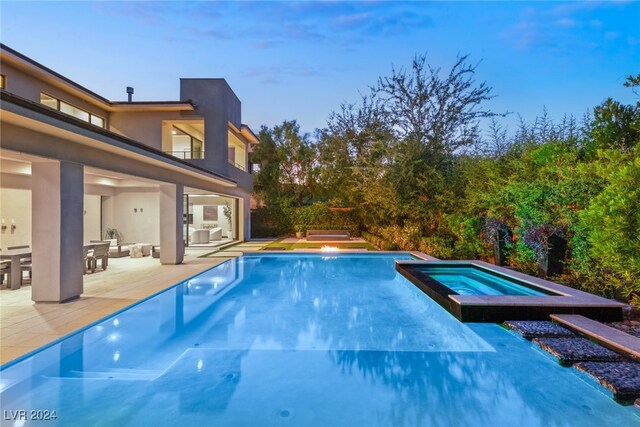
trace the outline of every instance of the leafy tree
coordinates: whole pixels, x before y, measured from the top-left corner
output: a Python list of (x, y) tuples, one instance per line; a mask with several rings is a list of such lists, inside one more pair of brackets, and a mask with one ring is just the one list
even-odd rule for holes
[(291, 121), (286, 121), (272, 129), (262, 126), (259, 136), (261, 142), (252, 154), (252, 161), (260, 166), (260, 170), (254, 176), (255, 193), (262, 202), (269, 206), (280, 205), (287, 206), (291, 205), (302, 206), (312, 200), (312, 190), (315, 184), (316, 164), (316, 148), (308, 134), (301, 134), (299, 126), (295, 120)]
[(384, 102), (384, 107), (395, 131), (399, 141), (414, 143), (421, 147), (426, 158), (437, 165), (442, 159), (478, 143), (479, 119), (494, 117), (499, 115), (481, 107), (483, 103), (493, 98), (492, 90), (485, 82), (477, 84), (474, 78), (476, 66), (468, 64), (468, 55), (459, 56), (450, 71), (443, 77), (441, 68), (429, 66), (426, 62), (426, 54), (414, 57), (410, 70), (393, 68), (390, 77), (381, 77), (373, 90)]
[(259, 165), (259, 170), (254, 175), (254, 195), (262, 205), (271, 206), (276, 206), (280, 204), (281, 187), (280, 156), (276, 142), (273, 137), (271, 132), (266, 126), (262, 126), (258, 137), (261, 143), (256, 146), (251, 154), (252, 163)]
[(580, 218), (584, 223), (585, 228), (589, 230), (588, 237), (592, 256), (621, 279), (624, 295), (640, 297), (640, 145), (632, 152), (623, 152), (612, 150), (599, 153), (601, 162), (596, 163), (597, 173), (608, 180), (608, 185), (592, 199), (588, 207), (580, 213)]
[(640, 141), (640, 102), (635, 105), (625, 105), (610, 98), (600, 105), (594, 108), (594, 117), (591, 126), (591, 133), (590, 138), (585, 145), (585, 152), (587, 156), (594, 157), (599, 149), (618, 149), (624, 151), (632, 150)]

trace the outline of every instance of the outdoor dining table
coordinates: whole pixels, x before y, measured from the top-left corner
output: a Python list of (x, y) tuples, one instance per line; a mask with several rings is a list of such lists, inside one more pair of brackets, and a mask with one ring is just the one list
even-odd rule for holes
[(30, 248), (25, 248), (21, 249), (13, 249), (0, 252), (0, 259), (11, 259), (11, 270), (10, 274), (8, 278), (8, 287), (13, 290), (21, 288), (21, 278), (22, 274), (21, 265), (21, 259), (26, 258), (31, 258), (32, 253)]

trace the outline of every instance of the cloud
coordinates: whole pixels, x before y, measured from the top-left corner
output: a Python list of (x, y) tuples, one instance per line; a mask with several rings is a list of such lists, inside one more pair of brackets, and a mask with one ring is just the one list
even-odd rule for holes
[(575, 19), (564, 17), (566, 18), (561, 18), (555, 21), (555, 25), (559, 27), (570, 28), (572, 28), (577, 26), (580, 24)]
[(604, 33), (604, 36), (605, 40), (612, 41), (617, 39), (620, 38), (621, 34), (620, 32), (616, 31), (608, 31)]
[(626, 8), (631, 5), (634, 7), (638, 6), (631, 2), (571, 2), (551, 5), (542, 2), (532, 7), (526, 7), (520, 11), (519, 19), (514, 23), (501, 32), (501, 36), (510, 41), (516, 49), (524, 51), (546, 50), (558, 53), (567, 53), (579, 50), (586, 50), (604, 48), (611, 43), (623, 38), (625, 34), (619, 29), (611, 30), (611, 26), (619, 27), (612, 16), (621, 13), (631, 13)]
[(286, 82), (293, 78), (316, 76), (322, 75), (322, 73), (316, 68), (308, 66), (282, 65), (276, 66), (254, 66), (247, 69), (243, 75), (244, 77), (258, 80), (261, 84), (277, 84)]
[(313, 43), (340, 51), (349, 50), (368, 45), (371, 40), (383, 37), (406, 36), (414, 32), (433, 27), (434, 23), (429, 14), (429, 5), (393, 2), (105, 2), (97, 7), (104, 13), (138, 21), (145, 25), (163, 29), (169, 38), (174, 39), (176, 33), (185, 38), (222, 40), (227, 39), (245, 40), (250, 47), (258, 50), (268, 50), (286, 43)]

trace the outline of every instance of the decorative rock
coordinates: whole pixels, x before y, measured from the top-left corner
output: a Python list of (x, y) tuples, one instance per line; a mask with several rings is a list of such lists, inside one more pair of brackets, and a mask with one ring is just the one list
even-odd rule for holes
[(575, 337), (574, 333), (550, 321), (507, 321), (503, 323), (508, 327), (523, 335), (523, 337), (529, 340), (540, 337)]
[(622, 322), (612, 322), (607, 324), (607, 325), (615, 328), (636, 337), (640, 339), (640, 322), (632, 320), (626, 320)]
[(568, 366), (575, 362), (588, 361), (592, 361), (609, 362), (623, 360), (619, 354), (600, 346), (584, 338), (535, 338), (533, 341), (545, 350), (557, 357), (561, 365)]
[[(640, 397), (640, 364), (627, 362), (582, 362), (575, 365), (576, 369), (585, 372), (594, 377), (604, 386), (612, 391), (616, 400), (629, 401)], [(640, 398), (635, 403), (636, 406), (640, 406)]]

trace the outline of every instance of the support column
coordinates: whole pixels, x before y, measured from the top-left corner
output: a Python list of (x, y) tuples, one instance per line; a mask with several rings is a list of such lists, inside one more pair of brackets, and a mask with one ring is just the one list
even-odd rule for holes
[(79, 297), (83, 291), (83, 270), (82, 266), (83, 240), (84, 167), (80, 164), (62, 161), (38, 161), (32, 163), (32, 258), (33, 262), (32, 293), (32, 300), (36, 302), (62, 302)]
[(239, 224), (241, 232), (239, 235), (239, 239), (242, 241), (246, 241), (250, 240), (251, 236), (251, 195), (246, 195), (238, 201), (239, 213), (238, 211)]
[(180, 184), (160, 184), (160, 260), (161, 264), (181, 264), (184, 258), (183, 223), (183, 203), (184, 187)]

